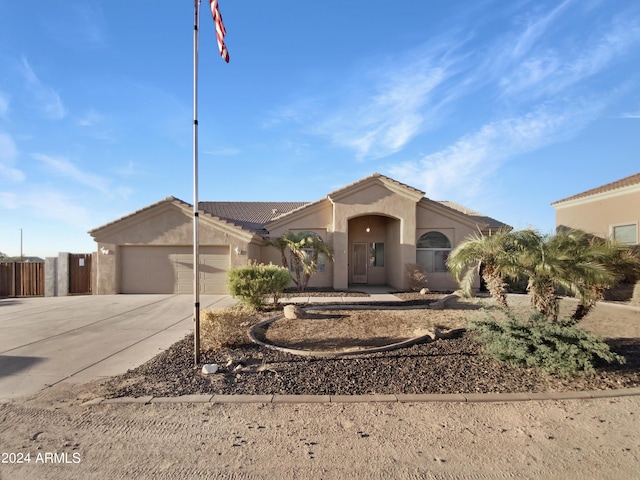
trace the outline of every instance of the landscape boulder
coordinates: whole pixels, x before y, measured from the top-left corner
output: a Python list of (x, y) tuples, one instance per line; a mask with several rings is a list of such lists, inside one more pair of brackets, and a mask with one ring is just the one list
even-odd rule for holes
[(300, 319), (305, 318), (305, 311), (300, 307), (296, 305), (290, 305), (285, 306), (283, 310), (284, 316), (287, 319)]

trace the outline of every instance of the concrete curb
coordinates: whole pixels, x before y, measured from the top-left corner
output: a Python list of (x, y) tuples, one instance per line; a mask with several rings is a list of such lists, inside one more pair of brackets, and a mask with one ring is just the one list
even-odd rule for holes
[(221, 395), (215, 394), (189, 395), (174, 397), (155, 397), (151, 396), (137, 397), (123, 397), (107, 399), (102, 397), (83, 402), (81, 406), (137, 404), (147, 405), (152, 404), (182, 403), (239, 404), (334, 404), (382, 402), (393, 403), (420, 403), (441, 402), (464, 403), (494, 402), (579, 400), (633, 396), (640, 396), (640, 386), (626, 389), (593, 391), (522, 393), (469, 393), (447, 394), (382, 394), (360, 395), (285, 395), (281, 394), (265, 395)]

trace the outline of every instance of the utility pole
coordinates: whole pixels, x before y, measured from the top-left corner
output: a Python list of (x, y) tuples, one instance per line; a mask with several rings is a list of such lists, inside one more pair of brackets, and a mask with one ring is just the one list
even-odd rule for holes
[(23, 230), (24, 229), (20, 228), (20, 261), (22, 264), (23, 260)]

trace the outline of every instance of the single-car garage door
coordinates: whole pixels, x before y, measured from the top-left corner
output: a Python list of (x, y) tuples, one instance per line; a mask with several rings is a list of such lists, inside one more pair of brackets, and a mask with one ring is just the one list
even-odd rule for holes
[[(120, 260), (121, 264), (121, 293), (193, 293), (193, 249), (189, 246), (126, 246), (121, 248)], [(229, 246), (199, 246), (200, 291), (204, 294), (227, 294), (226, 276), (229, 265)]]

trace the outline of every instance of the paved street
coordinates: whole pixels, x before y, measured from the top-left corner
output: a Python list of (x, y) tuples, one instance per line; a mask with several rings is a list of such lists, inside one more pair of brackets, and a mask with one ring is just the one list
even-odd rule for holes
[[(63, 381), (81, 383), (122, 373), (143, 363), (185, 336), (193, 330), (193, 297), (189, 295), (109, 295), (101, 296), (37, 297), (0, 299), (0, 401), (32, 394)], [(231, 297), (222, 295), (203, 295), (200, 299), (202, 310), (225, 307), (235, 302)]]

